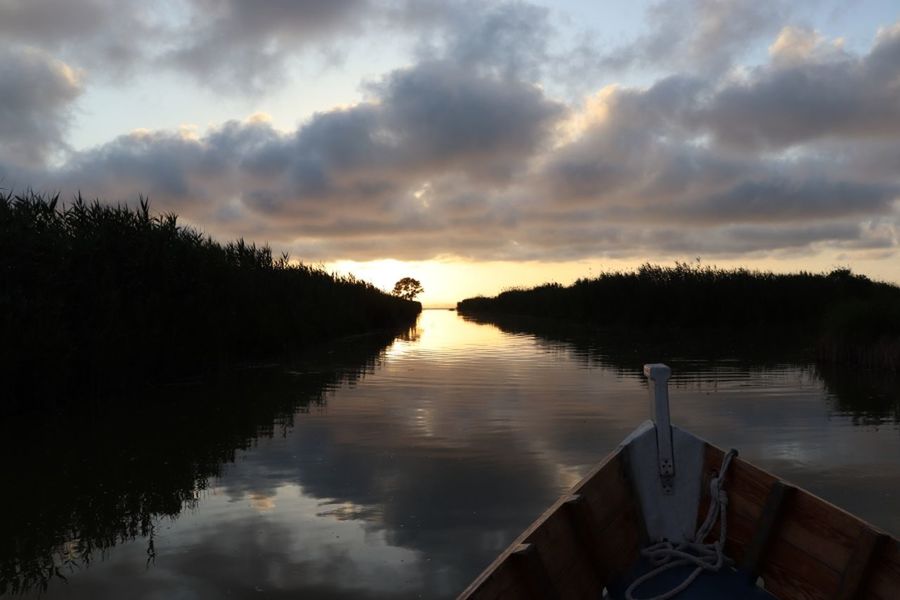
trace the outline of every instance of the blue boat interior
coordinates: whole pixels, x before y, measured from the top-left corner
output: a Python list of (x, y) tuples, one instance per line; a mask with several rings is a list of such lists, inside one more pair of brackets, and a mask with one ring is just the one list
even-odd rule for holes
[[(673, 596), (673, 600), (764, 600), (777, 598), (756, 585), (755, 579), (746, 572), (725, 566), (717, 572), (703, 571), (687, 589)], [(663, 596), (681, 584), (695, 569), (694, 564), (670, 568), (640, 585), (632, 594), (635, 600), (649, 600)], [(614, 600), (625, 600), (627, 589), (632, 582), (655, 567), (643, 556), (625, 576), (609, 585), (607, 589), (610, 598)]]

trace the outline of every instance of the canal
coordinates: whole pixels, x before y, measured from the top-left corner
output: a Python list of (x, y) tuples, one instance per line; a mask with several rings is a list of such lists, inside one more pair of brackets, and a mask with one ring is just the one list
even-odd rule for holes
[[(467, 320), (454, 311), (426, 310), (415, 328), (396, 338), (356, 338), (326, 347), (289, 369), (252, 369), (213, 389), (188, 383), (163, 389), (141, 409), (95, 409), (80, 417), (22, 417), (2, 423), (5, 470), (1, 521), (0, 578), (9, 596), (16, 590), (44, 598), (450, 598), (457, 593), (536, 516), (647, 417), (647, 388), (638, 366), (644, 357), (626, 341), (533, 334), (527, 329)], [(792, 355), (720, 352), (714, 358), (676, 349), (667, 356), (646, 356), (646, 361), (666, 360), (674, 370), (671, 394), (673, 422), (723, 447), (738, 447), (745, 458), (898, 535), (900, 529), (900, 388), (886, 374), (824, 371)]]

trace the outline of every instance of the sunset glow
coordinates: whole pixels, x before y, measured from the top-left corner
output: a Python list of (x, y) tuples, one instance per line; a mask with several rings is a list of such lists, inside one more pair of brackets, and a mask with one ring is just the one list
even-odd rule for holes
[(113, 204), (150, 196), (154, 210), (179, 213), (180, 220), (224, 241), (242, 237), (336, 272), (354, 274), (386, 290), (404, 275), (422, 280), (426, 306), (450, 306), (463, 297), (553, 281), (567, 283), (608, 270), (679, 261), (784, 271), (846, 267), (875, 278), (900, 283), (898, 195), (900, 38), (900, 9), (888, 1), (806, 3), (732, 0), (640, 1), (624, 7), (592, 2), (370, 2), (366, 0), (256, 4), (234, 0), (217, 3), (177, 0), (153, 12), (134, 0), (113, 2), (0, 1), (0, 85), (14, 93), (0, 96), (0, 187), (98, 198)]

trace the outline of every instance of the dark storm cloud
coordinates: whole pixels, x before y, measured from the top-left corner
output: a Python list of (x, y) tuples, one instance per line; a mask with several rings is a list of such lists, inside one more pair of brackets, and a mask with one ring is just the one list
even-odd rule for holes
[(41, 164), (49, 151), (62, 145), (73, 102), (81, 92), (77, 73), (64, 63), (37, 51), (11, 50), (0, 47), (0, 132), (0, 163), (23, 166)]

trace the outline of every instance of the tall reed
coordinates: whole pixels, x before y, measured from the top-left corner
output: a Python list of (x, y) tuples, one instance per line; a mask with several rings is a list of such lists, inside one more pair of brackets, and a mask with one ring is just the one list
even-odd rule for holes
[(84, 398), (93, 393), (214, 371), (237, 362), (272, 358), (336, 337), (411, 323), (421, 309), (420, 303), (401, 300), (351, 276), (335, 277), (321, 268), (289, 262), (287, 255), (274, 257), (270, 248), (241, 240), (223, 245), (191, 228), (179, 224), (175, 214), (153, 215), (145, 198), (135, 207), (84, 201), (80, 196), (65, 206), (57, 196), (0, 193), (0, 329), (3, 339), (0, 356), (0, 412), (25, 409), (39, 403), (64, 404), (74, 397)]
[(897, 349), (900, 345), (900, 288), (840, 269), (825, 273), (804, 272), (783, 274), (745, 269), (727, 269), (677, 262), (674, 267), (646, 264), (634, 271), (604, 273), (593, 279), (581, 279), (569, 286), (550, 283), (529, 289), (511, 289), (491, 298), (480, 297), (463, 300), (457, 306), (461, 313), (488, 315), (495, 314), (549, 317), (603, 328), (627, 331), (672, 331), (717, 332), (726, 336), (758, 331), (789, 332), (804, 340), (813, 339), (823, 359), (894, 368), (899, 368)]

